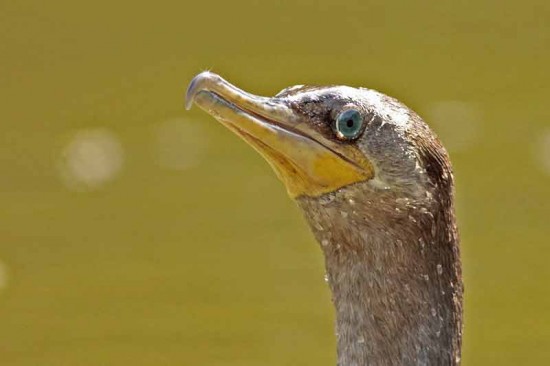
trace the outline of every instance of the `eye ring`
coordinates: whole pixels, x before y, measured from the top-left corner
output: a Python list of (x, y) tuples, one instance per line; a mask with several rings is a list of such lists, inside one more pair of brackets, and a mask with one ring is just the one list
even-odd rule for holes
[(337, 137), (341, 140), (346, 140), (348, 141), (356, 139), (360, 135), (363, 130), (364, 121), (362, 116), (360, 112), (354, 109), (348, 109), (339, 113), (335, 119), (334, 128)]

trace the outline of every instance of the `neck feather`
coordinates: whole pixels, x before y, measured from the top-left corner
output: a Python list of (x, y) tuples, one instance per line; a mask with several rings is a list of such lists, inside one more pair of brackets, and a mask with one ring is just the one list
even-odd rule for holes
[(367, 185), (355, 185), (321, 198), (301, 197), (298, 201), (325, 255), (327, 277), (336, 310), (338, 366), (381, 365), (458, 365), (460, 361), (462, 314), (462, 283), (457, 234), (451, 196), (433, 199), (406, 197), (387, 191), (379, 191)]

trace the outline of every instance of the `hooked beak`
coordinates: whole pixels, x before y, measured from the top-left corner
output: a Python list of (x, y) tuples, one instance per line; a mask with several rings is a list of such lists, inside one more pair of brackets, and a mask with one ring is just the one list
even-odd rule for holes
[(322, 136), (307, 124), (303, 117), (296, 114), (283, 99), (256, 96), (245, 92), (213, 73), (203, 72), (193, 79), (188, 88), (186, 98), (186, 108), (190, 109), (193, 102), (211, 115), (247, 142), (267, 160), (285, 185), (290, 196), (294, 198), (304, 195), (309, 196), (319, 196), (350, 184), (372, 178), (373, 170), (369, 162), (362, 158), (355, 147), (348, 145), (342, 146)]

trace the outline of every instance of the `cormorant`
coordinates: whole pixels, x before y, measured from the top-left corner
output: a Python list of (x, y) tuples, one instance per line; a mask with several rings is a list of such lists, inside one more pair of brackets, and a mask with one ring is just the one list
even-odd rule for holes
[(186, 105), (188, 109), (195, 103), (248, 143), (267, 160), (301, 209), (324, 254), (327, 278), (336, 312), (337, 356), (338, 366), (379, 365), (459, 365), (461, 351), (463, 290), (457, 228), (455, 223), (453, 174), (447, 152), (433, 132), (417, 114), (395, 99), (374, 90), (341, 86), (296, 86), (285, 89), (271, 98), (257, 96), (244, 92), (212, 72), (202, 72), (194, 78), (188, 88)]

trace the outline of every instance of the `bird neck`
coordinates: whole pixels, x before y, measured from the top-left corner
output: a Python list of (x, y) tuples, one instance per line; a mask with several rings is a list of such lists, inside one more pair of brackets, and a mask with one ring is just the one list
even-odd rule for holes
[(324, 253), (327, 277), (336, 311), (337, 358), (339, 366), (372, 365), (458, 365), (460, 361), (462, 314), (462, 288), (457, 235), (451, 196), (433, 199), (406, 197), (388, 192), (373, 192), (368, 188), (352, 186), (321, 198), (301, 197), (298, 201)]

